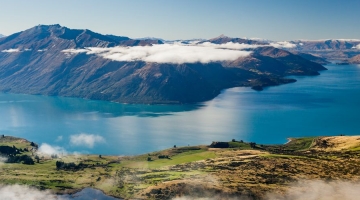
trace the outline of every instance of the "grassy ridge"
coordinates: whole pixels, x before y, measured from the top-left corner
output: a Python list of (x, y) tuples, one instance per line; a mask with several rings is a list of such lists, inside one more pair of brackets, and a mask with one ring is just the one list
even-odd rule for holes
[[(272, 188), (285, 188), (287, 182), (297, 177), (316, 177), (320, 178), (331, 177), (360, 178), (360, 145), (341, 151), (325, 152), (326, 148), (318, 144), (326, 144), (333, 149), (334, 146), (328, 138), (316, 137), (307, 138), (294, 138), (285, 145), (263, 145), (239, 141), (223, 142), (221, 143), (229, 148), (213, 148), (209, 146), (177, 147), (142, 155), (122, 157), (112, 156), (84, 155), (80, 156), (68, 155), (58, 158), (53, 158), (46, 156), (33, 165), (26, 165), (19, 163), (5, 163), (0, 166), (1, 173), (0, 182), (4, 184), (22, 184), (31, 185), (43, 189), (50, 189), (56, 192), (68, 192), (87, 187), (99, 188), (109, 195), (126, 198), (153, 199), (165, 199), (176, 193), (186, 194), (191, 192), (190, 188), (201, 186), (204, 190), (236, 193), (238, 188), (244, 188), (249, 194), (257, 196)], [(0, 145), (16, 146), (18, 148), (31, 148), (30, 142), (19, 138), (0, 138)], [(67, 163), (72, 162), (77, 164), (82, 163), (85, 167), (78, 170), (71, 170), (57, 169), (55, 162), (59, 160)], [(36, 154), (36, 152), (22, 152), (29, 155)], [(341, 163), (343, 167), (339, 168), (337, 163)]]

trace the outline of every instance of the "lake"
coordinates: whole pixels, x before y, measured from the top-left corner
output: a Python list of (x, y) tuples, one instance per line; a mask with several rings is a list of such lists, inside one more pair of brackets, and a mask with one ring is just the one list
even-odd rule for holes
[(72, 194), (58, 195), (57, 197), (62, 200), (91, 200), (89, 199), (96, 200), (120, 200), (119, 198), (115, 198), (110, 196), (105, 195), (102, 191), (91, 188), (84, 188), (84, 189), (74, 194)]
[(91, 154), (131, 155), (145, 153), (172, 147), (203, 144), (209, 144), (213, 141), (229, 141), (233, 139), (270, 144), (286, 142), (288, 137), (335, 135), (353, 135), (360, 134), (360, 65), (327, 65), (328, 71), (322, 71), (320, 76), (305, 77), (294, 77), (299, 81), (295, 83), (267, 88), (260, 92), (245, 88), (234, 88), (225, 90), (216, 98), (207, 102), (190, 105), (134, 105), (72, 98), (0, 93), (0, 134), (22, 137), (40, 144), (46, 143), (63, 151)]

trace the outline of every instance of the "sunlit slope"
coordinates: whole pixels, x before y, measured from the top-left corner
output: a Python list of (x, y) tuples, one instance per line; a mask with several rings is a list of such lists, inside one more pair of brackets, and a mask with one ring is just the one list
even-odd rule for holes
[[(103, 190), (106, 194), (127, 199), (171, 199), (178, 196), (207, 197), (218, 196), (225, 199), (241, 196), (251, 199), (263, 199), (269, 194), (286, 196), (289, 189), (298, 181), (309, 180), (344, 181), (356, 183), (360, 180), (360, 149), (359, 136), (340, 136), (336, 137), (323, 137), (293, 138), (285, 145), (263, 145), (252, 142), (237, 141), (225, 142), (214, 142), (208, 146), (173, 147), (165, 150), (136, 156), (74, 155), (41, 155), (39, 151), (19, 152), (19, 156), (25, 154), (30, 156), (35, 162), (31, 164), (15, 163), (3, 163), (0, 167), (2, 172), (0, 178), (2, 184), (21, 184), (30, 185), (40, 189), (50, 189), (55, 192), (66, 193), (87, 187), (91, 187)], [(1, 146), (13, 146), (17, 149), (31, 148), (35, 145), (23, 139), (4, 136), (6, 137), (0, 139)], [(39, 162), (34, 156), (39, 156)]]

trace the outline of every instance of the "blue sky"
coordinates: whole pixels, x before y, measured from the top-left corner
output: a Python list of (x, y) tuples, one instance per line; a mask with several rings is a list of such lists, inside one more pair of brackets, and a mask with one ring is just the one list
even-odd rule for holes
[(59, 24), (72, 28), (82, 29), (86, 28), (101, 33), (129, 36), (133, 38), (150, 36), (171, 39), (211, 38), (223, 34), (234, 37), (254, 37), (275, 40), (340, 38), (345, 39), (360, 39), (360, 0), (354, 0), (125, 0), (63, 0), (59, 1), (39, 0), (2, 0), (0, 6), (0, 33), (7, 35), (30, 28), (39, 24)]

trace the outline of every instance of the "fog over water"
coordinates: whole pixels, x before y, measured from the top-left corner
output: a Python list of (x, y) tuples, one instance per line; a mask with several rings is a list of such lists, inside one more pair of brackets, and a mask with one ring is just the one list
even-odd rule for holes
[(24, 137), (39, 144), (44, 152), (109, 154), (116, 155), (129, 155), (145, 153), (170, 147), (174, 145), (181, 146), (203, 144), (209, 144), (213, 141), (227, 141), (233, 139), (263, 143), (284, 143), (288, 137), (294, 137), (320, 135), (353, 135), (360, 134), (360, 127), (357, 122), (360, 117), (360, 67), (356, 65), (327, 65), (328, 71), (321, 71), (321, 76), (307, 77), (296, 77), (296, 83), (267, 88), (263, 91), (259, 92), (246, 88), (234, 88), (225, 90), (216, 98), (207, 102), (190, 105), (133, 105), (73, 98), (52, 97), (16, 94), (0, 94), (0, 134)]

